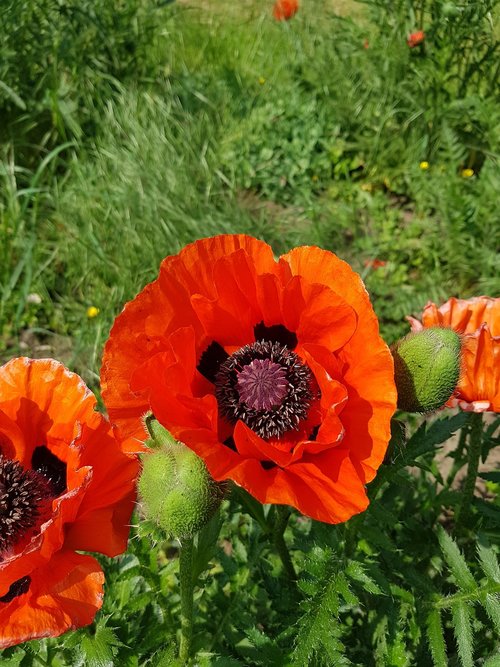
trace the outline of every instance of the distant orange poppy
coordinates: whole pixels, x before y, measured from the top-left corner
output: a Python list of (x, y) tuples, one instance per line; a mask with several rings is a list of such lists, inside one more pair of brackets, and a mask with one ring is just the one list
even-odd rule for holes
[(412, 317), (408, 317), (412, 330), (416, 331), (426, 327), (439, 326), (450, 327), (462, 335), (462, 375), (454, 395), (447, 404), (450, 408), (458, 405), (462, 410), (478, 412), (489, 411), (500, 412), (500, 299), (481, 296), (467, 300), (452, 298), (439, 307), (430, 302), (425, 307), (420, 321)]
[(276, 0), (273, 10), (273, 15), (276, 20), (289, 20), (295, 15), (299, 8), (298, 0)]
[(381, 268), (387, 265), (387, 262), (383, 260), (377, 259), (367, 259), (369, 260), (364, 260), (363, 264), (366, 268), (370, 268), (375, 269)]
[(95, 410), (96, 400), (80, 378), (55, 361), (18, 358), (0, 367), (0, 649), (29, 640), (61, 635), (65, 631), (91, 623), (102, 604), (104, 575), (96, 559), (77, 551), (94, 551), (113, 556), (125, 551), (134, 499), (134, 482), (138, 465), (136, 461), (122, 452), (106, 419)]
[(159, 277), (128, 304), (116, 320), (105, 348), (101, 377), (103, 397), (112, 421), (130, 450), (140, 449), (145, 438), (140, 416), (151, 410), (160, 423), (201, 457), (216, 481), (231, 479), (263, 503), (289, 504), (315, 519), (332, 523), (343, 522), (368, 507), (365, 484), (373, 479), (385, 453), (390, 436), (390, 421), (396, 402), (392, 355), (378, 333), (378, 322), (360, 277), (334, 254), (315, 247), (298, 247), (275, 261), (272, 249), (266, 243), (244, 235), (224, 235), (195, 242), (162, 262)]
[(414, 48), (419, 45), (423, 43), (425, 39), (425, 34), (422, 30), (409, 34), (407, 40), (407, 44), (409, 48)]

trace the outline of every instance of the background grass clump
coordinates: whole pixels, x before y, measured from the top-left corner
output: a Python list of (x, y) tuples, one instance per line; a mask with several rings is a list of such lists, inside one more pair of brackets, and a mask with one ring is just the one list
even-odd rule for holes
[[(199, 237), (226, 232), (246, 232), (270, 242), (277, 255), (299, 244), (318, 244), (350, 262), (366, 282), (387, 343), (408, 332), (405, 314), (418, 313), (428, 300), (500, 294), (498, 194), (500, 137), (499, 0), (381, 0), (347, 1), (305, 0), (291, 22), (274, 22), (271, 1), (47, 0), (8, 0), (1, 9), (0, 66), (0, 357), (5, 360), (17, 354), (60, 358), (97, 390), (102, 347), (121, 306), (156, 276), (160, 259)], [(461, 592), (456, 548), (436, 532), (437, 524), (447, 524), (442, 507), (453, 503), (458, 491), (443, 489), (433, 450), (424, 452), (421, 476), (395, 475), (402, 484), (387, 488), (363, 522), (334, 531), (296, 519), (289, 532), (303, 576), (301, 602), (279, 579), (279, 564), (266, 549), (262, 531), (241, 512), (232, 515), (213, 549), (218, 563), (205, 577), (198, 605), (198, 665), (331, 665), (335, 664), (386, 665), (444, 665), (441, 627), (450, 664), (472, 665), (469, 647), (459, 636), (476, 630), (475, 657), (489, 667), (497, 666), (499, 607), (481, 603), (498, 593), (489, 541), (499, 540), (498, 477), (486, 482), (495, 499), (481, 515), (481, 542), (463, 539), (465, 555), (477, 583), (475, 591)], [(151, 556), (150, 541), (138, 528), (129, 554), (119, 561), (105, 561), (108, 584), (107, 605), (94, 630), (5, 652), (6, 664), (171, 665), (178, 607), (171, 547)], [(434, 439), (438, 446), (457, 427), (446, 422)], [(408, 34), (424, 30), (423, 42), (410, 49)], [(494, 427), (485, 441), (485, 457), (496, 444)], [(230, 507), (244, 509), (241, 499), (232, 498)], [(453, 455), (456, 466), (464, 459), (464, 451)], [(88, 317), (90, 305), (100, 312)]]

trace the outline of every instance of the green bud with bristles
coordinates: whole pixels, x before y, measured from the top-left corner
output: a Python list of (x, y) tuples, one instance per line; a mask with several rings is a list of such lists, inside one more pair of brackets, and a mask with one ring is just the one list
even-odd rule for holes
[(451, 396), (459, 380), (461, 359), (461, 338), (453, 329), (431, 327), (410, 334), (396, 343), (391, 350), (394, 358), (395, 372), (395, 379), (398, 395), (398, 408), (408, 412), (430, 412), (444, 405)]
[(151, 414), (143, 420), (151, 438), (148, 443), (154, 451), (144, 455), (142, 472), (138, 482), (138, 490), (146, 518), (154, 522), (169, 536), (179, 538), (191, 537), (208, 523), (217, 510), (223, 498), (225, 486), (214, 481), (210, 475), (202, 459), (181, 442), (175, 440), (172, 436)]

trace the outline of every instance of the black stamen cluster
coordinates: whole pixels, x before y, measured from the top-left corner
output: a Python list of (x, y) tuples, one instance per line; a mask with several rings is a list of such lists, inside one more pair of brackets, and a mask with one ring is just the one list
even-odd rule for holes
[[(279, 437), (289, 431), (298, 429), (300, 422), (306, 418), (312, 401), (315, 396), (312, 373), (296, 354), (280, 343), (267, 341), (258, 341), (241, 348), (227, 359), (221, 366), (215, 380), (215, 392), (221, 414), (231, 423), (241, 420), (260, 436), (266, 439)], [(249, 407), (240, 397), (237, 388), (238, 372), (256, 359), (267, 359), (281, 366), (285, 371), (288, 384), (288, 391), (279, 405), (267, 410), (260, 410)]]
[(42, 507), (51, 495), (49, 485), (42, 475), (32, 470), (25, 470), (19, 462), (10, 460), (0, 454), (0, 554), (7, 551), (31, 529), (35, 526), (41, 514)]

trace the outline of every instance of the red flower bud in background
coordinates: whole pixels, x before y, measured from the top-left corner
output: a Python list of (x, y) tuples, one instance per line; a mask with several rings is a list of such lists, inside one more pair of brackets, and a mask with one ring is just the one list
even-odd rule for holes
[(367, 268), (376, 269), (381, 268), (387, 265), (387, 262), (383, 260), (378, 259), (374, 258), (376, 259), (372, 259), (364, 260), (363, 265)]
[(275, 19), (280, 21), (284, 20), (288, 20), (292, 18), (298, 10), (299, 6), (298, 0), (276, 0), (273, 10), (273, 15)]
[(407, 44), (409, 48), (414, 48), (419, 45), (423, 43), (425, 39), (425, 33), (422, 31), (416, 31), (416, 32), (409, 34), (408, 38), (407, 39)]

